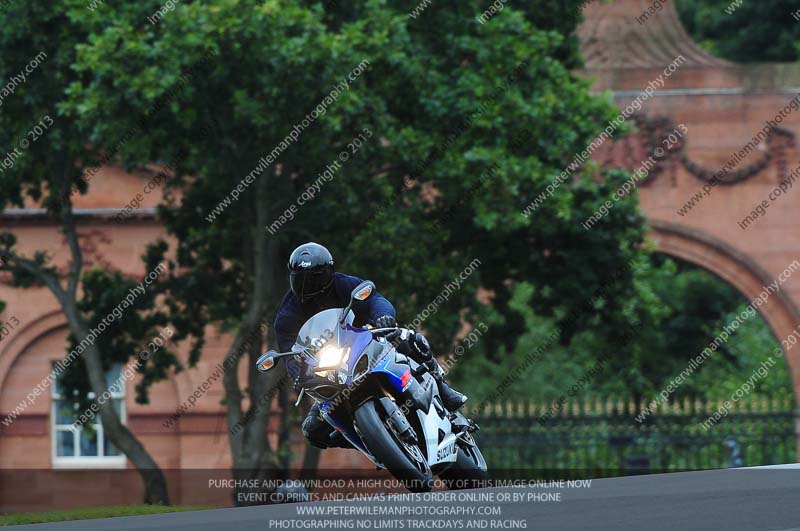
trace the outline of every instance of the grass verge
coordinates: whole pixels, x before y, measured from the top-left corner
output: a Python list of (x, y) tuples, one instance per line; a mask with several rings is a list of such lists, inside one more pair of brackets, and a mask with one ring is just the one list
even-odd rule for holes
[(33, 513), (24, 513), (0, 515), (0, 526), (7, 526), (75, 520), (131, 516), (213, 509), (213, 507), (199, 506), (170, 506), (148, 505), (131, 505), (129, 506), (118, 506), (52, 511)]

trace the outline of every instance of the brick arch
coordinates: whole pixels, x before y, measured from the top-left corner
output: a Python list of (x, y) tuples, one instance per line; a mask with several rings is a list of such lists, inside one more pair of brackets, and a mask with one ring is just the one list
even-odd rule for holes
[[(26, 322), (12, 334), (0, 352), (0, 389), (4, 389), (6, 381), (13, 368), (15, 363), (27, 350), (33, 343), (49, 334), (68, 327), (68, 323), (62, 310), (60, 308), (50, 310), (39, 317)], [(188, 389), (191, 394), (192, 383), (186, 373), (178, 373), (167, 379), (171, 382), (176, 399), (174, 406), (178, 407), (178, 397), (183, 396)], [(12, 407), (16, 404), (0, 404), (0, 417), (8, 411), (3, 411), (3, 407)]]
[[(757, 297), (762, 291), (764, 286), (775, 280), (774, 276), (769, 274), (755, 261), (725, 242), (706, 233), (701, 230), (674, 223), (650, 219), (650, 237), (657, 251), (682, 259), (705, 269), (731, 284), (749, 301)], [(759, 313), (769, 326), (777, 340), (787, 338), (800, 323), (800, 311), (783, 289), (770, 296), (767, 302), (758, 309)], [(796, 400), (800, 400), (800, 349), (784, 352), (791, 374)]]
[(15, 362), (25, 351), (27, 347), (50, 332), (67, 326), (66, 318), (60, 309), (54, 309), (33, 320), (26, 322), (9, 337), (8, 342), (0, 352), (0, 385), (0, 389), (4, 389), (6, 380)]
[[(627, 118), (639, 126), (631, 135), (604, 143), (591, 157), (604, 167), (635, 169), (651, 156), (659, 164), (637, 188), (641, 210), (648, 221), (657, 250), (695, 264), (727, 281), (751, 301), (792, 262), (800, 259), (800, 151), (795, 139), (800, 137), (800, 110), (790, 107), (800, 89), (800, 63), (783, 64), (761, 63), (738, 64), (709, 55), (697, 46), (684, 29), (673, 2), (661, 2), (657, 9), (651, 0), (617, 0), (613, 2), (588, 2), (584, 10), (584, 21), (578, 30), (585, 65), (575, 73), (589, 79), (595, 92), (609, 91), (620, 111), (638, 100), (642, 109)], [(758, 309), (777, 339), (787, 338), (800, 323), (800, 272), (796, 273)], [(785, 353), (797, 401), (800, 397), (800, 347)], [(793, 186), (776, 201), (770, 193), (789, 178)], [(682, 55), (680, 66), (667, 77), (665, 69)], [(796, 415), (798, 454), (800, 458), (800, 406)], [(768, 204), (767, 215), (754, 215), (756, 205)], [(716, 175), (725, 186), (710, 186), (709, 178)], [(678, 141), (662, 142), (671, 133)]]

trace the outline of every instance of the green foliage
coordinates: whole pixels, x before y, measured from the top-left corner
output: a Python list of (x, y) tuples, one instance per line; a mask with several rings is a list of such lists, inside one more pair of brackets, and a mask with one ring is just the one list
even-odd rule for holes
[[(702, 351), (717, 332), (714, 328), (717, 322), (740, 303), (743, 297), (732, 287), (707, 271), (655, 254), (650, 266), (641, 270), (641, 283), (651, 291), (654, 297), (653, 302), (660, 310), (659, 315), (647, 323), (634, 346), (636, 353), (625, 369), (629, 388), (634, 397), (643, 395), (648, 397), (657, 393), (677, 374), (685, 368), (688, 361)], [(694, 396), (702, 390), (690, 379), (677, 391), (676, 396)]]
[[(711, 273), (688, 264), (657, 256), (645, 280), (650, 285), (660, 301), (664, 314), (655, 326), (646, 329), (641, 336), (641, 346), (648, 349), (639, 364), (640, 377), (649, 384), (644, 392), (646, 398), (651, 398), (669, 384), (670, 380), (686, 368), (690, 360), (702, 352), (743, 309), (747, 302), (736, 289)], [(778, 347), (778, 343), (762, 316), (757, 315), (744, 323), (673, 395), (674, 401), (685, 397), (715, 399), (725, 396), (743, 384), (755, 368)], [(785, 397), (792, 389), (785, 361), (779, 359), (779, 364), (771, 370), (768, 384), (759, 387), (757, 394)]]
[[(140, 23), (158, 3), (145, 2), (115, 7), (115, 16), (92, 19), (94, 38), (79, 47), (77, 69), (87, 80), (70, 86), (70, 108), (95, 140), (114, 144), (145, 117), (144, 132), (119, 145), (118, 155), (131, 166), (155, 160), (177, 162), (162, 218), (177, 242), (176, 259), (184, 273), (172, 291), (176, 308), (193, 315), (197, 334), (208, 319), (235, 330), (252, 297), (254, 242), (270, 237), (269, 259), (280, 269), (289, 251), (301, 241), (317, 240), (332, 248), (340, 270), (372, 279), (397, 305), (402, 323), (412, 319), (475, 257), (481, 260), (479, 271), (424, 325), (438, 349), (446, 348), (460, 325), (459, 308), (482, 311), (474, 296), (478, 284), (494, 292), (493, 303), (505, 320), (488, 339), (494, 352), (521, 331), (522, 323), (509, 308), (509, 280), (527, 280), (538, 288), (534, 308), (547, 314), (582, 302), (583, 295), (634, 256), (643, 236), (643, 220), (633, 198), (620, 202), (602, 228), (587, 232), (578, 226), (620, 182), (619, 174), (598, 185), (587, 180), (564, 185), (529, 219), (520, 213), (598, 133), (615, 113), (611, 106), (588, 91), (588, 83), (573, 76), (563, 62), (576, 53), (572, 20), (542, 10), (543, 3), (507, 7), (484, 26), (473, 20), (487, 6), (475, 0), (449, 5), (433, 3), (416, 21), (408, 18), (408, 5), (392, 2), (343, 2), (229, 1), (182, 3), (154, 26)], [(267, 208), (260, 207), (256, 183), (211, 223), (204, 218), (344, 77), (366, 58), (369, 67), (257, 180), (266, 182)], [(273, 236), (266, 235), (259, 214), (274, 222), (365, 127), (374, 135), (346, 162), (316, 198)], [(607, 293), (608, 306), (591, 321), (601, 333), (623, 321), (619, 314), (631, 288), (630, 277)], [(394, 205), (385, 221), (359, 224), (387, 202)], [(427, 230), (455, 203), (458, 211), (437, 230)], [(498, 170), (487, 187), (479, 181), (480, 175), (495, 164)], [(270, 305), (276, 307), (281, 289), (275, 289)]]
[[(794, 395), (792, 381), (787, 361), (782, 357), (774, 357), (773, 354), (780, 345), (762, 318), (759, 316), (753, 319), (749, 319), (740, 326), (726, 345), (725, 356), (713, 356), (707, 363), (711, 363), (708, 369), (698, 373), (696, 387), (706, 397), (711, 400), (730, 400), (733, 394), (750, 378), (756, 388), (742, 399), (742, 403), (760, 397), (767, 397), (781, 400), (792, 399)], [(720, 332), (723, 326), (732, 322), (744, 309), (746, 305), (741, 305), (722, 317), (711, 330), (716, 334)], [(760, 367), (764, 367), (761, 372), (756, 373)], [(768, 371), (765, 376), (763, 370)]]
[(791, 0), (761, 0), (757, 2), (744, 1), (730, 14), (725, 10), (734, 6), (733, 0), (680, 0), (676, 3), (680, 18), (690, 35), (706, 50), (723, 58), (739, 62), (795, 62), (800, 56), (800, 23), (792, 15), (798, 11), (798, 4)]
[[(488, 398), (501, 386), (503, 398), (531, 399), (541, 404), (550, 404), (561, 396), (606, 354), (612, 354), (601, 372), (584, 386), (574, 400), (615, 399), (642, 399), (647, 402), (668, 385), (744, 308), (743, 298), (734, 288), (709, 272), (659, 255), (653, 255), (652, 259), (637, 263), (633, 270), (641, 310), (636, 315), (641, 325), (629, 341), (616, 345), (593, 333), (579, 332), (567, 348), (551, 340), (559, 331), (554, 320), (536, 315), (528, 302), (537, 295), (529, 285), (521, 284), (516, 287), (510, 306), (523, 317), (526, 332), (520, 336), (513, 351), (500, 351), (501, 365), (484, 356), (481, 343), (469, 350), (453, 371), (454, 381), (469, 389), (477, 404)], [(686, 399), (727, 400), (772, 354), (779, 344), (760, 315), (748, 320), (671, 395), (671, 402)], [(766, 397), (785, 399), (792, 396), (792, 386), (786, 362), (777, 358), (777, 363), (769, 369), (768, 377), (758, 379), (753, 398)], [(508, 385), (503, 384), (517, 366), (528, 367)], [(530, 356), (540, 350), (542, 356)]]
[[(17, 149), (19, 153), (12, 167), (0, 170), (0, 208), (23, 207), (32, 200), (45, 207), (64, 232), (69, 224), (63, 216), (74, 192), (87, 192), (91, 180), (82, 176), (85, 169), (108, 157), (101, 144), (89, 142), (92, 129), (83, 125), (74, 113), (81, 112), (81, 107), (71, 108), (66, 105), (70, 86), (87, 82), (95, 75), (90, 72), (80, 73), (75, 67), (78, 47), (90, 40), (92, 12), (86, 9), (86, 2), (66, 0), (48, 5), (16, 2), (4, 7), (0, 32), (0, 79), (6, 80), (24, 73), (25, 79), (16, 85), (13, 93), (3, 97), (0, 118), (0, 153)], [(155, 302), (159, 288), (154, 285), (137, 302), (137, 307), (129, 309), (98, 339), (105, 369), (134, 357), (167, 321), (157, 310)], [(93, 327), (112, 310), (139, 281), (125, 277), (120, 273), (97, 268), (84, 274), (80, 281), (78, 309)], [(10, 255), (17, 254), (17, 236), (7, 232), (0, 232), (0, 256), (5, 258), (0, 270), (12, 272), (11, 285), (20, 289), (44, 284), (49, 276), (52, 285), (64, 286), (64, 270), (53, 265), (51, 249), (34, 249), (23, 262), (7, 260)], [(140, 368), (144, 379), (137, 389), (137, 400), (145, 404), (147, 388), (154, 382), (165, 377), (167, 369), (178, 364), (170, 350), (163, 350)], [(82, 360), (71, 365), (62, 382), (67, 393), (83, 397), (80, 404), (87, 406), (86, 392), (89, 386)], [(70, 335), (68, 352), (84, 339)], [(22, 141), (28, 141), (28, 149), (21, 147)], [(108, 63), (105, 68), (119, 68)]]
[[(551, 402), (566, 392), (565, 388), (580, 378), (582, 371), (593, 363), (592, 357), (599, 345), (593, 334), (586, 332), (577, 333), (567, 348), (558, 342), (559, 330), (554, 320), (537, 315), (530, 307), (530, 302), (536, 296), (531, 284), (521, 283), (516, 288), (509, 306), (523, 317), (525, 331), (518, 339), (516, 348), (508, 353), (503, 346), (496, 356), (503, 362), (498, 363), (483, 354), (484, 345), (480, 342), (467, 351), (463, 360), (456, 367), (451, 377), (454, 383), (464, 389), (469, 389), (470, 401), (479, 404), (487, 399), (491, 400), (498, 389), (502, 388), (501, 399), (531, 398), (544, 403)], [(507, 386), (503, 384), (516, 367), (526, 368), (518, 378), (512, 378)]]
[[(76, 46), (87, 38), (86, 28), (67, 14), (70, 9), (79, 6), (85, 11), (83, 1), (63, 1), (57, 5), (22, 2), (14, 2), (4, 8), (0, 30), (0, 77), (5, 83), (17, 76), (42, 52), (38, 65), (25, 75), (25, 81), (18, 84), (13, 93), (4, 97), (0, 117), (0, 153), (4, 155), (17, 147), (20, 154), (13, 167), (0, 172), (0, 205), (22, 207), (24, 197), (42, 201), (45, 206), (58, 213), (58, 195), (64, 185), (68, 188), (80, 181), (81, 167), (73, 162), (94, 157), (93, 149), (85, 144), (85, 132), (62, 111), (65, 86), (82, 78), (73, 68)], [(47, 115), (54, 121), (35, 141), (29, 133)], [(24, 139), (31, 143), (28, 149), (19, 146)]]
[[(170, 369), (181, 370), (183, 365), (169, 346), (148, 345), (169, 324), (165, 315), (157, 306), (159, 289), (157, 285), (148, 286), (140, 296), (136, 291), (139, 281), (115, 271), (107, 271), (97, 268), (87, 272), (82, 278), (84, 293), (79, 305), (90, 328), (95, 328), (105, 318), (113, 315), (113, 320), (98, 337), (96, 343), (103, 354), (103, 365), (106, 372), (115, 365), (124, 365), (132, 358), (137, 361), (136, 369), (143, 376), (136, 388), (136, 402), (143, 404), (149, 403), (148, 390), (152, 384), (168, 377)], [(85, 397), (90, 389), (82, 358), (78, 358), (63, 374), (61, 383), (67, 390), (78, 390), (77, 396)], [(136, 295), (131, 308), (120, 307), (120, 302), (133, 295)], [(76, 348), (83, 338), (77, 338), (71, 334), (69, 351)], [(87, 398), (80, 402), (82, 411), (91, 403)]]

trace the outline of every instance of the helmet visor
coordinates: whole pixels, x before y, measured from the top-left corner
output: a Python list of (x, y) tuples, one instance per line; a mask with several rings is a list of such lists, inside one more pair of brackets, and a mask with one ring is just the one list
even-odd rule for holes
[(291, 291), (298, 297), (302, 299), (306, 299), (323, 292), (327, 289), (332, 280), (332, 275), (329, 269), (325, 268), (320, 270), (312, 271), (292, 271), (289, 276)]

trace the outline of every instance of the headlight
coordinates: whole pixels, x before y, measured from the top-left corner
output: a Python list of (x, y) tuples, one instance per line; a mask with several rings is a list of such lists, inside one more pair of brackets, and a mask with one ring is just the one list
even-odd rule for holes
[(338, 367), (343, 360), (345, 352), (344, 349), (331, 346), (326, 346), (318, 353), (318, 369), (334, 369)]

